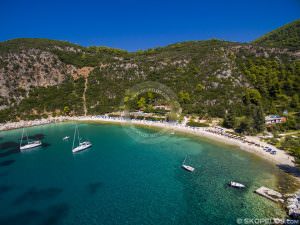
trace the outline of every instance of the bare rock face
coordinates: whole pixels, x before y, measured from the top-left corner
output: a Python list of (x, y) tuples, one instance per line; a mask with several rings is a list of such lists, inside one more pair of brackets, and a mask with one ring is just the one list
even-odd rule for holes
[(25, 96), (27, 96), (31, 88), (38, 87), (44, 87), (57, 85), (64, 81), (68, 75), (71, 75), (77, 69), (73, 66), (64, 64), (57, 56), (50, 52), (37, 49), (28, 49), (30, 50), (25, 50), (15, 53), (8, 53), (0, 56), (0, 97), (1, 101), (0, 108), (5, 108), (8, 104), (17, 103)]
[(94, 67), (81, 67), (83, 68), (75, 69), (71, 68), (72, 72), (72, 74), (71, 74), (73, 78), (73, 79), (77, 80), (75, 79), (79, 79), (78, 78), (83, 76), (83, 77), (87, 78), (91, 71), (93, 71)]

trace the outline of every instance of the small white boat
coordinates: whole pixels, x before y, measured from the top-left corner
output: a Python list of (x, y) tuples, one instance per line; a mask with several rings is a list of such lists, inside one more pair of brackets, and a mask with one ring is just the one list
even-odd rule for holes
[(70, 137), (69, 136), (65, 136), (65, 138), (64, 136), (62, 140), (65, 141), (69, 139)]
[(195, 169), (193, 167), (186, 165), (183, 164), (182, 167), (183, 168), (188, 171), (191, 172), (193, 172)]
[(186, 164), (185, 163), (187, 156), (186, 156), (182, 164), (182, 168), (190, 172), (192, 172), (196, 169), (194, 168), (193, 167)]
[(244, 186), (243, 184), (231, 181), (230, 184), (231, 187), (240, 188), (245, 188), (245, 184)]
[[(81, 151), (82, 151), (91, 147), (92, 145), (92, 143), (88, 141), (81, 142), (80, 140), (79, 131), (77, 125), (76, 126), (74, 134), (73, 142), (72, 151), (74, 153)], [(78, 144), (78, 146), (74, 148), (75, 140), (76, 136), (76, 132), (77, 132)]]
[(30, 149), (41, 146), (42, 144), (43, 143), (39, 140), (35, 141), (30, 141), (28, 140), (28, 136), (26, 132), (26, 134), (27, 144), (26, 144), (22, 146), (22, 144), (24, 133), (24, 129), (23, 127), (22, 136), (20, 142), (20, 150), (25, 150)]

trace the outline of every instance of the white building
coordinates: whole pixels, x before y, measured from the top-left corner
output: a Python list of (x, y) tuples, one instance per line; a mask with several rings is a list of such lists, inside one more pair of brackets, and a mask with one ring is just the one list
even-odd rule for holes
[(284, 117), (282, 117), (278, 115), (269, 115), (265, 117), (265, 123), (268, 124), (276, 124), (286, 122), (286, 118)]

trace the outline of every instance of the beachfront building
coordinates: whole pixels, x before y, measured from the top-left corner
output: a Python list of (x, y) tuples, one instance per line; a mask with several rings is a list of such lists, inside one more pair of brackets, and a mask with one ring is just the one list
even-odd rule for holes
[(161, 105), (157, 105), (152, 108), (162, 110), (168, 111), (171, 111), (172, 110), (171, 106)]
[(278, 115), (269, 115), (265, 117), (265, 123), (268, 124), (275, 124), (282, 123), (286, 122), (286, 117), (282, 117)]

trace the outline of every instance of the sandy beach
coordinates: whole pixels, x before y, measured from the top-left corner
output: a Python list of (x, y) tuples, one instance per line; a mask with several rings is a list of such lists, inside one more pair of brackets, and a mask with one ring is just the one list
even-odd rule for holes
[[(191, 127), (181, 124), (176, 123), (158, 122), (142, 120), (133, 120), (135, 119), (129, 121), (121, 118), (104, 116), (89, 116), (71, 117), (65, 116), (63, 117), (56, 117), (47, 119), (43, 119), (31, 121), (27, 121), (13, 122), (4, 124), (0, 124), (0, 131), (20, 128), (25, 127), (35, 126), (66, 121), (84, 121), (105, 122), (116, 123), (120, 124), (125, 123), (131, 123), (136, 125), (140, 125), (152, 127), (165, 128), (172, 131), (177, 131), (194, 135), (210, 139), (224, 144), (236, 146), (243, 150), (253, 153), (267, 160), (276, 164), (294, 167), (294, 157), (289, 155), (284, 151), (276, 148), (276, 147), (260, 141), (253, 137), (248, 137), (241, 139), (234, 135), (230, 136), (224, 132), (227, 130), (223, 128), (205, 127)], [(271, 154), (263, 149), (263, 147), (269, 147), (276, 151), (276, 154)]]

